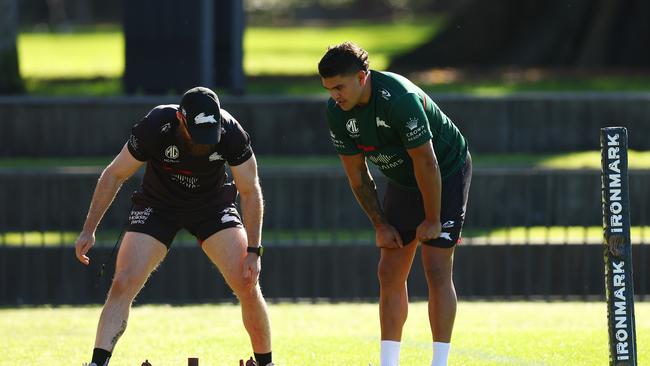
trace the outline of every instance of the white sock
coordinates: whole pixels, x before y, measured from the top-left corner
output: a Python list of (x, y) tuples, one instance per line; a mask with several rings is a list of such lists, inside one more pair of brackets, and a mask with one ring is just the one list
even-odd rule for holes
[(433, 342), (433, 357), (432, 361), (431, 366), (447, 366), (450, 347), (450, 343)]
[(380, 361), (380, 366), (399, 366), (400, 342), (385, 340), (381, 340)]

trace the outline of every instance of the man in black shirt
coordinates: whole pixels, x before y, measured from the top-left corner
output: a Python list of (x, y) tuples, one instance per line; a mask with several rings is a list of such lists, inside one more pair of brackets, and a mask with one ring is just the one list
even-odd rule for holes
[[(251, 148), (249, 136), (229, 113), (221, 108), (216, 94), (208, 88), (198, 87), (186, 91), (179, 105), (160, 105), (151, 110), (132, 130), (132, 134), (122, 150), (103, 172), (97, 184), (83, 229), (76, 242), (76, 257), (87, 266), (90, 260), (86, 254), (94, 244), (96, 228), (123, 182), (146, 163), (146, 168), (141, 188), (132, 195), (133, 206), (117, 259), (115, 275), (99, 321), (91, 365), (106, 366), (118, 340), (125, 330), (132, 301), (144, 285), (149, 275), (164, 258), (177, 232), (183, 227), (197, 237), (203, 250), (220, 271), (241, 302), (243, 322), (251, 340), (253, 350), (259, 366), (272, 365), (270, 326), (266, 305), (258, 283), (261, 266), (261, 229), (263, 213), (263, 200), (258, 178), (256, 160)], [(225, 163), (231, 167), (234, 183), (227, 182)], [(238, 213), (235, 202), (238, 192), (243, 220)]]

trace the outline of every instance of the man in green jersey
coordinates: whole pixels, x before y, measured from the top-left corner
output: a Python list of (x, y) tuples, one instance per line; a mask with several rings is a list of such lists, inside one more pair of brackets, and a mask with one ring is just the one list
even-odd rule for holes
[[(327, 114), (332, 142), (340, 157), (354, 195), (376, 229), (376, 245), (382, 250), (378, 270), (380, 288), (381, 366), (398, 366), (402, 329), (407, 316), (408, 298), (406, 282), (418, 244), (422, 243), (422, 262), (428, 285), (428, 309), (433, 341), (433, 355), (432, 366), (446, 365), (457, 303), (452, 277), (452, 269), (454, 248), (459, 241), (464, 218), (472, 171), (471, 160), (465, 139), (453, 123), (421, 89), (402, 76), (392, 73), (369, 70), (368, 53), (355, 44), (347, 42), (329, 48), (318, 65), (323, 86), (330, 92)], [(382, 206), (379, 202), (375, 185), (365, 160), (373, 162), (389, 180)]]

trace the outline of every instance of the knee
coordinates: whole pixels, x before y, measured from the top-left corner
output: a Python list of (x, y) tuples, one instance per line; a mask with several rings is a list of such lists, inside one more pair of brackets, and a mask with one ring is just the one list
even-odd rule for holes
[(429, 287), (439, 287), (444, 286), (451, 283), (452, 277), (452, 267), (448, 265), (444, 264), (443, 265), (437, 264), (432, 264), (430, 265), (426, 265), (424, 269), (426, 278), (428, 283)]
[(380, 261), (377, 272), (378, 279), (381, 287), (384, 288), (392, 288), (397, 287), (404, 286), (406, 279), (398, 273), (394, 269)]
[(130, 296), (134, 297), (139, 290), (143, 279), (138, 276), (131, 274), (122, 272), (116, 274), (113, 280), (110, 291), (110, 296)]
[(231, 285), (231, 289), (232, 289), (235, 295), (239, 300), (241, 302), (245, 303), (253, 301), (262, 298), (261, 290), (259, 284), (257, 284), (252, 288), (246, 285), (244, 281), (241, 281), (241, 283), (235, 286)]

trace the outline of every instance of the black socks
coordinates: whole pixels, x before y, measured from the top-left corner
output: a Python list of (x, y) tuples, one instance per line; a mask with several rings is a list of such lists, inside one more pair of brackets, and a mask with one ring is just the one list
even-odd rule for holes
[(271, 363), (272, 363), (272, 352), (268, 352), (270, 353), (258, 354), (260, 353), (254, 353), (254, 356), (258, 365), (259, 366), (265, 366)]
[(112, 353), (106, 350), (98, 348), (94, 348), (93, 350), (92, 361), (90, 362), (94, 363), (98, 366), (107, 366)]

